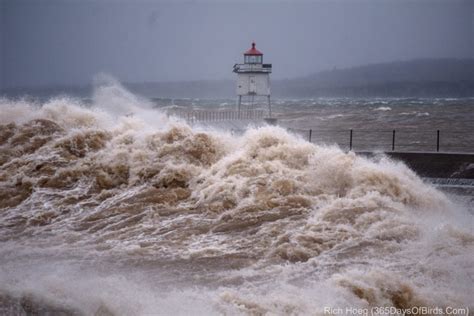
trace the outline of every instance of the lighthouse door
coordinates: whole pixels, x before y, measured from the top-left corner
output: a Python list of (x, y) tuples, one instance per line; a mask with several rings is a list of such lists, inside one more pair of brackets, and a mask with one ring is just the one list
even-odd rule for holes
[(250, 76), (249, 79), (249, 93), (252, 94), (256, 94), (257, 91), (255, 76)]

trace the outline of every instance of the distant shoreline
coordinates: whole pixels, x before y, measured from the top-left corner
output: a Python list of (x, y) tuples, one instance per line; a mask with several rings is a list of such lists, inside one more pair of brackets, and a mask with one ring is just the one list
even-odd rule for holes
[[(416, 60), (375, 64), (343, 69), (335, 69), (328, 71), (322, 71), (310, 76), (292, 79), (284, 79), (272, 80), (272, 96), (276, 98), (306, 98), (329, 97), (378, 97), (387, 98), (394, 97), (398, 98), (403, 97), (429, 98), (433, 97), (448, 98), (463, 98), (474, 97), (474, 59), (418, 59)], [(151, 98), (235, 98), (235, 81), (231, 79), (225, 80), (204, 80), (169, 82), (122, 83), (125, 87), (134, 93)], [(90, 85), (63, 85), (36, 87), (21, 87), (4, 89), (0, 91), (0, 95), (8, 97), (18, 97), (24, 95), (47, 97), (64, 94), (80, 97), (91, 97), (94, 87)]]

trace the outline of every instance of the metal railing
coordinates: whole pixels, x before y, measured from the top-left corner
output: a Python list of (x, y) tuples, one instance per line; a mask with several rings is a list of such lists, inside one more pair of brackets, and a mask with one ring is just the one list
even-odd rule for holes
[(474, 131), (459, 131), (425, 130), (402, 129), (394, 130), (378, 130), (368, 129), (352, 130), (299, 129), (288, 128), (287, 131), (300, 135), (305, 138), (310, 142), (316, 143), (335, 144), (344, 149), (359, 151), (369, 150), (394, 151), (418, 151), (441, 152), (474, 152)]
[[(390, 151), (407, 152), (431, 152), (454, 153), (474, 153), (474, 131), (445, 131), (441, 130), (423, 131), (405, 129), (389, 130), (377, 130), (367, 129), (351, 130), (305, 129), (285, 128), (288, 132), (299, 135), (311, 143), (329, 145), (336, 145), (344, 150), (361, 152), (366, 151), (381, 151), (386, 152)], [(246, 131), (242, 129), (232, 129), (231, 133), (235, 135), (243, 134)]]
[(239, 111), (231, 110), (214, 111), (202, 110), (196, 110), (188, 111), (184, 110), (178, 111), (168, 111), (168, 116), (176, 116), (186, 120), (188, 123), (205, 122), (227, 121), (244, 120), (263, 120), (267, 114), (266, 110), (255, 109), (257, 110), (243, 110)]
[(235, 64), (233, 68), (233, 72), (239, 73), (248, 72), (267, 73), (271, 73), (272, 71), (272, 64)]
[[(290, 132), (299, 135), (313, 143), (324, 144), (334, 144), (345, 150), (364, 151), (395, 151), (418, 152), (449, 152), (474, 153), (474, 131), (438, 130), (400, 129), (346, 129), (342, 130), (330, 129), (308, 129), (286, 128)], [(208, 122), (258, 120), (263, 120), (269, 113), (265, 110), (260, 109), (236, 110), (188, 110), (182, 109), (178, 110), (174, 109), (167, 112), (169, 116), (176, 116), (186, 120), (189, 123)], [(245, 130), (233, 129), (231, 133), (243, 133)]]

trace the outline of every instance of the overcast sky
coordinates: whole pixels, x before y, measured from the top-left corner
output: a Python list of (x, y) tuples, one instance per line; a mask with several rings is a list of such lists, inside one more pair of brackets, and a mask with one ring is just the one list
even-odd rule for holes
[(140, 0), (128, 1), (96, 0), (92, 1), (58, 0), (0, 0), (0, 68), (4, 87), (90, 83), (95, 74), (103, 72), (128, 82), (194, 80), (199, 79), (233, 79), (232, 64), (243, 61), (242, 54), (254, 39), (264, 55), (264, 62), (273, 63), (273, 78), (289, 78), (307, 75), (316, 71), (379, 62), (429, 57), (474, 57), (474, 0), (402, 0), (262, 1), (148, 1)]

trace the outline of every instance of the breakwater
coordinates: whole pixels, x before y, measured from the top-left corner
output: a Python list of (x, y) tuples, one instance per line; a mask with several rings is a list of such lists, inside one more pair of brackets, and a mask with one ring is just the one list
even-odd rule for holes
[(445, 178), (451, 178), (474, 179), (474, 154), (464, 153), (445, 153), (423, 152), (373, 152), (366, 151), (357, 153), (361, 155), (370, 157), (374, 157), (383, 154), (393, 159), (402, 161), (415, 171), (422, 177)]

